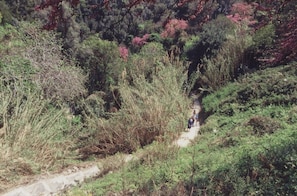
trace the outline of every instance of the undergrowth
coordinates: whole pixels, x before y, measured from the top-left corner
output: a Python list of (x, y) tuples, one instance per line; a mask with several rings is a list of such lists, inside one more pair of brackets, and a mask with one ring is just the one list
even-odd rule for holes
[[(172, 141), (179, 131), (183, 130), (185, 126), (186, 113), (189, 102), (181, 89), (185, 79), (185, 75), (181, 75), (182, 67), (175, 67), (170, 61), (165, 59), (164, 63), (159, 62), (154, 74), (148, 79), (144, 73), (131, 73), (132, 83), (124, 78), (121, 84), (115, 88), (119, 91), (121, 100), (121, 107), (118, 112), (111, 114), (110, 119), (97, 119), (87, 115), (86, 122), (89, 135), (85, 139), (78, 142), (82, 144), (87, 143), (84, 147), (80, 148), (80, 152), (82, 159), (86, 159), (94, 155), (102, 157), (120, 152), (131, 153), (157, 140), (165, 142)], [(153, 63), (144, 61), (143, 63)]]
[(294, 195), (297, 191), (297, 156), (296, 107), (296, 63), (285, 66), (263, 70), (257, 73), (245, 76), (236, 82), (226, 86), (214, 93), (207, 96), (203, 99), (204, 110), (211, 113), (201, 128), (201, 135), (196, 138), (193, 146), (184, 149), (170, 148), (164, 149), (164, 146), (152, 145), (153, 151), (149, 151), (151, 159), (140, 158), (116, 172), (107, 174), (103, 177), (68, 191), (65, 195), (188, 195)]
[(1, 148), (0, 168), (1, 182), (0, 191), (5, 185), (18, 180), (22, 176), (27, 176), (43, 172), (44, 171), (51, 170), (56, 167), (63, 167), (67, 160), (72, 154), (70, 150), (74, 145), (72, 141), (73, 137), (78, 129), (76, 129), (71, 125), (71, 121), (67, 119), (63, 110), (58, 109), (51, 104), (50, 100), (44, 98), (42, 92), (30, 78), (35, 72), (28, 62), (21, 59), (16, 59), (8, 63), (0, 62), (1, 73), (0, 78), (0, 138)]
[(66, 102), (75, 100), (85, 92), (82, 85), (84, 78), (78, 68), (72, 68), (68, 65), (72, 63), (62, 56), (59, 47), (53, 36), (44, 32), (43, 35), (37, 33), (37, 29), (34, 24), (22, 23), (18, 28), (8, 25), (4, 26), (0, 26), (0, 39), (4, 41), (0, 45), (0, 117), (0, 192), (4, 191), (23, 180), (22, 177), (26, 177), (47, 172), (61, 169), (72, 163), (77, 162), (76, 158), (76, 154), (73, 150), (75, 145), (72, 140), (78, 135), (82, 125), (74, 123), (74, 119), (63, 106)]

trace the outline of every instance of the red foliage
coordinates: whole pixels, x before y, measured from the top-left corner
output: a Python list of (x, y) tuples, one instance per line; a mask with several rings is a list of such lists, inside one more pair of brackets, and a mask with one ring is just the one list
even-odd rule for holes
[(278, 38), (276, 42), (276, 47), (271, 51), (274, 57), (272, 63), (276, 64), (279, 63), (285, 63), (289, 62), (293, 60), (297, 60), (297, 13), (292, 19), (282, 23), (278, 29), (277, 34), (278, 34)]
[(233, 4), (231, 10), (231, 14), (226, 16), (231, 20), (231, 21), (237, 24), (242, 24), (243, 22), (250, 26), (256, 23), (256, 21), (254, 18), (254, 13), (255, 9), (258, 5), (259, 4), (255, 3), (250, 4), (242, 2), (238, 2)]
[(132, 45), (137, 46), (142, 46), (147, 43), (147, 41), (150, 35), (148, 34), (146, 34), (142, 37), (134, 37), (132, 41)]
[(119, 47), (120, 57), (126, 61), (127, 61), (129, 54), (129, 52), (127, 48), (128, 47), (122, 46)]
[[(48, 30), (52, 30), (56, 28), (59, 23), (63, 23), (63, 11), (61, 7), (62, 1), (69, 2), (72, 7), (76, 7), (80, 2), (79, 0), (44, 0), (41, 4), (36, 6), (35, 9), (37, 11), (50, 8), (50, 12), (48, 18), (48, 23), (43, 27)], [(206, 3), (211, 2), (210, 0), (198, 0), (200, 1), (192, 0), (177, 0), (175, 3), (176, 7), (180, 7), (190, 3), (195, 3), (196, 7), (194, 11), (190, 13), (189, 14), (189, 19), (194, 19), (204, 10)], [(157, 0), (130, 0), (126, 1), (126, 8), (131, 8), (140, 4), (145, 3), (157, 3)], [(107, 9), (110, 9), (109, 4), (112, 2), (109, 0), (103, 0), (98, 3), (92, 8), (94, 9), (98, 7), (103, 7)], [(207, 17), (203, 19), (204, 23), (206, 21)]]
[[(37, 11), (48, 8), (50, 8), (50, 12), (48, 18), (48, 23), (43, 27), (48, 30), (52, 30), (56, 28), (59, 22), (63, 22), (63, 11), (61, 5), (63, 0), (45, 0), (41, 4), (36, 6), (35, 9)], [(72, 7), (76, 7), (79, 3), (79, 0), (65, 0), (63, 1), (69, 2), (69, 3)]]
[(187, 29), (188, 25), (188, 22), (184, 20), (172, 19), (170, 20), (169, 20), (165, 26), (165, 30), (161, 33), (161, 36), (165, 38), (166, 37), (174, 37), (177, 31), (183, 30)]
[(275, 65), (289, 62), (293, 60), (297, 60), (297, 14), (295, 8), (296, 4), (296, 0), (281, 0), (277, 1), (269, 0), (264, 0), (256, 7), (255, 14), (258, 12), (261, 13), (265, 13), (259, 22), (256, 28), (263, 26), (271, 22), (276, 26), (276, 39), (274, 45), (274, 47), (263, 52), (265, 54), (269, 54), (263, 56), (268, 56), (268, 58), (262, 58), (260, 62)]

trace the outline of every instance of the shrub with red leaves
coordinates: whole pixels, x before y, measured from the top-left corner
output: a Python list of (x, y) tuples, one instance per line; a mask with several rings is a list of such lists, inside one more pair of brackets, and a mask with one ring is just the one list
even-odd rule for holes
[(294, 9), (294, 3), (295, 2), (291, 1), (292, 4), (288, 4), (282, 8), (284, 9), (282, 16), (284, 17), (278, 18), (275, 22), (277, 27), (277, 31), (276, 32), (277, 38), (275, 46), (272, 50), (271, 53), (273, 54), (274, 58), (272, 62), (273, 64), (286, 63), (297, 60), (297, 21), (296, 4)]
[(165, 24), (165, 29), (161, 34), (161, 35), (163, 38), (170, 37), (174, 37), (176, 33), (176, 32), (187, 29), (188, 25), (188, 22), (184, 20), (172, 19), (171, 20), (170, 19), (166, 25)]
[(119, 47), (120, 56), (123, 60), (124, 58), (124, 61), (127, 61), (129, 54), (129, 52), (127, 48), (128, 47), (122, 46)]
[(293, 60), (297, 60), (297, 18), (295, 15), (295, 18), (288, 22), (284, 24), (282, 24), (279, 30), (284, 29), (287, 31), (280, 35), (280, 40), (279, 38), (278, 45), (280, 46), (279, 50), (276, 50), (275, 55), (276, 58), (275, 61), (284, 62), (282, 63), (288, 62)]
[(245, 23), (250, 26), (256, 23), (256, 21), (254, 18), (254, 11), (257, 5), (256, 3), (250, 4), (242, 2), (238, 2), (233, 4), (231, 10), (231, 14), (227, 15), (227, 19), (228, 18), (233, 22), (237, 24), (240, 24)]
[(140, 47), (147, 43), (147, 41), (150, 36), (149, 34), (146, 34), (142, 37), (134, 37), (132, 41), (132, 45), (134, 46), (138, 46)]
[[(56, 28), (58, 24), (59, 23), (63, 22), (63, 15), (62, 2), (63, 0), (45, 0), (40, 4), (35, 7), (35, 10), (38, 11), (43, 10), (49, 8), (50, 10), (50, 12), (48, 18), (48, 22), (45, 26), (44, 24), (44, 28), (48, 30), (52, 30)], [(64, 0), (65, 1), (69, 3), (72, 7), (76, 7), (79, 3), (79, 0)]]
[[(264, 56), (261, 59), (261, 64), (277, 65), (287, 63), (291, 61), (297, 60), (297, 25), (296, 0), (282, 0), (278, 1), (266, 0), (256, 6), (255, 11), (255, 16), (258, 17), (258, 25), (254, 28), (257, 29), (269, 23), (275, 24), (276, 30), (276, 35), (274, 43), (274, 47), (267, 49), (263, 52)], [(265, 54), (271, 54), (266, 58)]]

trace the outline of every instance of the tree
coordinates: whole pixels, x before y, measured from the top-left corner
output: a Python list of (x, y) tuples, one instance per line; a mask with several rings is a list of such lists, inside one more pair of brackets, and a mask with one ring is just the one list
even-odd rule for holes
[(297, 59), (296, 55), (297, 47), (297, 23), (296, 2), (293, 0), (281, 0), (279, 1), (265, 0), (258, 3), (253, 2), (255, 1), (246, 1), (255, 6), (254, 14), (253, 18), (257, 19), (257, 24), (253, 26), (253, 27), (257, 34), (257, 30), (263, 30), (263, 26), (264, 27), (268, 25), (273, 25), (276, 30), (273, 43), (267, 47), (257, 48), (259, 47), (254, 48), (250, 55), (256, 57), (256, 62), (261, 66), (273, 66), (277, 65), (281, 63), (286, 63)]
[[(95, 1), (95, 3), (91, 3), (87, 4), (88, 5), (93, 17), (102, 17), (102, 9), (111, 10), (115, 8), (124, 10), (124, 13), (120, 13), (123, 17), (131, 13), (135, 7), (147, 4), (151, 5), (155, 5), (162, 4), (162, 1), (152, 0), (138, 0), (120, 1), (114, 2), (107, 0), (101, 1)], [(45, 0), (34, 8), (38, 11), (47, 9), (48, 11), (49, 9), (48, 22), (43, 28), (50, 30), (55, 29), (59, 23), (64, 23), (65, 21), (63, 15), (62, 2), (68, 2), (72, 8), (74, 8), (81, 4), (79, 0)], [(203, 12), (206, 5), (210, 3), (210, 0), (179, 0), (177, 1), (169, 0), (165, 2), (169, 5), (167, 7), (174, 11), (180, 10), (184, 10), (188, 12), (179, 12), (178, 17), (185, 19), (192, 19), (196, 18), (199, 14)], [(185, 9), (186, 5), (188, 7)]]
[(96, 91), (100, 91), (107, 92), (110, 90), (110, 86), (117, 84), (118, 77), (122, 71), (122, 66), (120, 57), (121, 54), (117, 45), (116, 42), (113, 42), (100, 39), (98, 36), (94, 35), (83, 41), (79, 49), (77, 58), (80, 63), (83, 67), (88, 73), (89, 77), (87, 84), (88, 88), (90, 94)]
[(66, 22), (64, 18), (64, 11), (62, 8), (62, 3), (67, 1), (72, 8), (76, 7), (79, 3), (79, 0), (45, 0), (40, 4), (35, 7), (36, 12), (37, 11), (47, 9), (49, 10), (48, 21), (48, 23), (43, 27), (48, 30), (52, 30), (56, 28), (59, 23), (64, 23)]

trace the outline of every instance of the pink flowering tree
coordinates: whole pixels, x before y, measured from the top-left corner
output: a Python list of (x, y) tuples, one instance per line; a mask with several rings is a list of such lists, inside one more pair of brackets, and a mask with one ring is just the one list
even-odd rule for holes
[(232, 21), (232, 22), (239, 25), (244, 24), (250, 26), (256, 23), (256, 21), (254, 18), (254, 13), (255, 9), (258, 5), (259, 4), (255, 3), (250, 4), (243, 2), (233, 3), (231, 10), (231, 14), (226, 16)]
[(180, 31), (184, 30), (188, 28), (188, 22), (184, 20), (175, 19), (171, 19), (171, 21), (170, 19), (166, 25), (165, 26), (165, 27), (164, 31), (161, 33), (161, 37), (165, 38), (168, 37), (175, 37), (176, 33)]
[(124, 61), (126, 61), (128, 60), (129, 53), (129, 49), (128, 51), (127, 47), (123, 46), (119, 46), (119, 50), (120, 56)]
[(132, 41), (132, 45), (138, 47), (140, 47), (147, 43), (147, 41), (150, 36), (149, 34), (146, 34), (142, 37), (134, 37)]

